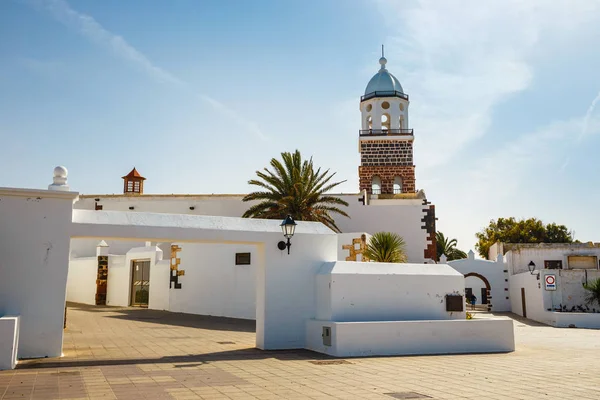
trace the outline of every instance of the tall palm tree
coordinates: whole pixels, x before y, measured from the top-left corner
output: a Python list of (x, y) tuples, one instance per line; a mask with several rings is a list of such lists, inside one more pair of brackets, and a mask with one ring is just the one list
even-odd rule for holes
[(587, 304), (593, 305), (593, 303), (597, 303), (600, 307), (600, 279), (596, 279), (583, 285), (584, 288), (587, 292), (585, 297)]
[(405, 243), (403, 238), (399, 234), (388, 232), (378, 232), (371, 237), (363, 253), (364, 258), (376, 262), (399, 263), (407, 262), (407, 257), (405, 251)]
[(255, 171), (259, 179), (250, 179), (249, 184), (262, 188), (263, 190), (250, 193), (244, 197), (242, 201), (260, 201), (244, 212), (243, 217), (249, 218), (282, 219), (290, 214), (295, 220), (321, 222), (336, 232), (340, 232), (331, 214), (338, 214), (349, 218), (349, 215), (338, 206), (348, 206), (347, 202), (337, 197), (325, 194), (345, 181), (335, 182), (330, 182), (336, 173), (329, 173), (329, 169), (324, 171), (320, 168), (314, 169), (312, 158), (303, 161), (300, 153), (297, 149), (294, 153), (285, 152), (281, 153), (283, 162), (273, 158), (270, 163), (273, 170)]
[(440, 258), (442, 254), (446, 255), (448, 261), (467, 258), (467, 254), (464, 252), (456, 248), (457, 244), (457, 239), (453, 239), (449, 240), (442, 234), (444, 233), (437, 231), (436, 235), (437, 257)]

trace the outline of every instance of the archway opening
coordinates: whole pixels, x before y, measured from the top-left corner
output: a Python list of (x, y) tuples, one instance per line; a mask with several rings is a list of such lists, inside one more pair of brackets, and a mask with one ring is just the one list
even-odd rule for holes
[(467, 303), (471, 306), (471, 296), (474, 295), (476, 299), (474, 307), (468, 306), (474, 310), (491, 311), (492, 307), (491, 285), (485, 276), (472, 272), (464, 275), (465, 279), (465, 295)]

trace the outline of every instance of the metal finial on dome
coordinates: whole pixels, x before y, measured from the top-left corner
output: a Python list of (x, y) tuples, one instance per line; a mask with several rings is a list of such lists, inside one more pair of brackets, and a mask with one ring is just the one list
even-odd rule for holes
[(379, 60), (380, 66), (381, 64), (381, 69), (385, 69), (385, 66), (387, 62), (387, 60), (384, 56), (384, 46), (382, 43), (382, 56)]

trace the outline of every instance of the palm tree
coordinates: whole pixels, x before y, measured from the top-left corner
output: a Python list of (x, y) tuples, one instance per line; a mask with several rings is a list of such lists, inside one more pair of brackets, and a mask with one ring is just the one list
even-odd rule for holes
[(600, 306), (600, 278), (589, 282), (583, 285), (584, 289), (587, 291), (585, 299), (588, 304), (593, 305), (594, 302)]
[(363, 253), (364, 258), (376, 262), (399, 263), (407, 262), (407, 257), (405, 251), (405, 241), (400, 235), (390, 232), (378, 232), (371, 237)]
[(446, 255), (448, 261), (467, 258), (467, 254), (464, 252), (456, 248), (457, 244), (457, 239), (453, 239), (449, 240), (442, 234), (444, 233), (437, 231), (436, 235), (437, 257), (440, 258), (442, 254)]
[(242, 215), (246, 218), (283, 219), (288, 215), (299, 221), (316, 221), (324, 224), (336, 232), (340, 232), (331, 214), (337, 214), (347, 217), (350, 216), (338, 206), (348, 206), (347, 202), (337, 197), (325, 194), (345, 181), (335, 182), (330, 182), (336, 173), (329, 174), (329, 170), (321, 171), (321, 168), (314, 169), (312, 158), (302, 161), (301, 153), (297, 150), (293, 153), (281, 152), (283, 163), (273, 157), (270, 163), (273, 171), (266, 168), (262, 171), (255, 171), (259, 179), (250, 179), (249, 184), (262, 188), (263, 190), (250, 193), (244, 197), (242, 201), (260, 201), (251, 207)]

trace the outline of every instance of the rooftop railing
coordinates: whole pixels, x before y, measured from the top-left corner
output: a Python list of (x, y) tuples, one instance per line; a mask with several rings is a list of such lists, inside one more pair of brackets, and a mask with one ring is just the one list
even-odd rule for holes
[(359, 130), (359, 136), (393, 136), (404, 135), (408, 136), (413, 135), (413, 129), (372, 129), (368, 130)]
[(398, 97), (406, 100), (410, 99), (408, 95), (398, 91), (375, 91), (361, 96), (361, 102), (372, 98), (379, 97)]

